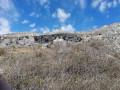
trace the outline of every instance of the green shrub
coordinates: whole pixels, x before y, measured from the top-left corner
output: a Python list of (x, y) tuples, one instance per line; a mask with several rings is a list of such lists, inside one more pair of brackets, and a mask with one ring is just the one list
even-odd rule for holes
[(48, 45), (45, 47), (50, 48), (51, 48), (51, 45)]
[(12, 48), (15, 49), (16, 48), (13, 44)]
[(41, 43), (39, 46), (38, 44), (38, 48), (42, 48), (42, 47)]
[(6, 54), (6, 50), (4, 49), (0, 49), (0, 56), (2, 56)]
[(23, 48), (19, 46), (18, 48), (21, 49), (19, 48)]
[(17, 44), (19, 44), (18, 40), (16, 43)]

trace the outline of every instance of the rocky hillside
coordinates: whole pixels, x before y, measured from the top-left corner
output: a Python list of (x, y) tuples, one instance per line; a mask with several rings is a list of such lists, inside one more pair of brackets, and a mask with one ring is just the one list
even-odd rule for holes
[[(119, 22), (108, 26), (104, 26), (98, 29), (89, 31), (69, 33), (65, 32), (57, 32), (46, 34), (41, 34), (28, 32), (18, 33), (9, 34), (0, 36), (0, 73), (2, 78), (1, 79), (5, 80), (8, 85), (14, 90), (120, 90), (120, 46), (119, 42), (120, 38), (119, 31)], [(11, 47), (13, 48), (8, 48)], [(19, 48), (14, 48), (17, 47)]]
[(120, 42), (120, 23), (114, 23), (116, 24), (112, 24), (108, 26), (106, 26), (106, 25), (102, 27), (95, 30), (88, 31), (78, 32), (69, 33), (71, 32), (65, 32), (59, 31), (61, 32), (55, 32), (47, 34), (43, 34), (30, 32), (26, 32), (14, 33), (2, 35), (0, 37), (0, 46), (1, 48), (13, 46), (17, 47), (22, 46), (26, 46), (37, 45), (41, 43), (48, 43), (52, 44), (56, 38), (58, 39), (62, 39), (67, 42), (69, 41), (70, 42), (75, 42), (88, 41), (94, 39), (98, 40), (99, 38), (100, 40), (115, 41)]
[(108, 26), (106, 25), (102, 27), (92, 31), (94, 31), (94, 33), (97, 33), (105, 35), (109, 35), (113, 34), (111, 35), (116, 34), (120, 34), (120, 23), (115, 23), (113, 24), (112, 24)]

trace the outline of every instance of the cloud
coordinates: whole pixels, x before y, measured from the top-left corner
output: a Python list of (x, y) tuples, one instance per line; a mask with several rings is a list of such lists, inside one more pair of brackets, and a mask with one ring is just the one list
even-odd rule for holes
[(118, 2), (115, 0), (113, 0), (113, 7), (116, 7)]
[(79, 4), (82, 9), (86, 8), (86, 0), (75, 0), (75, 4)]
[(38, 6), (35, 6), (39, 4), (42, 8), (43, 7), (47, 10), (49, 10), (50, 2), (50, 0), (24, 0), (26, 1), (28, 5), (32, 5), (32, 8), (33, 6), (36, 10), (37, 8), (36, 7)]
[(114, 8), (118, 5), (119, 1), (117, 0), (111, 0), (113, 1), (105, 0), (93, 0), (91, 5), (92, 5), (93, 8), (98, 8), (100, 12), (104, 12), (108, 9), (110, 8)]
[(14, 19), (16, 20), (19, 16), (19, 15), (16, 9), (14, 4), (13, 4), (12, 0), (0, 0), (0, 12), (1, 10), (0, 16), (2, 16)]
[(57, 15), (56, 12), (51, 15), (53, 16), (51, 17), (56, 18)]
[(40, 4), (43, 5), (49, 2), (47, 1), (49, 0), (39, 0)]
[(60, 22), (65, 22), (67, 18), (68, 18), (72, 15), (70, 13), (66, 13), (63, 9), (58, 8), (57, 11), (58, 12), (53, 13), (52, 16), (54, 18), (58, 17), (56, 18), (58, 18)]
[(93, 0), (92, 5), (92, 7), (96, 8), (100, 3), (102, 0)]
[(31, 32), (36, 32), (38, 30), (36, 29), (32, 29)]
[(108, 8), (111, 8), (112, 6), (112, 2), (108, 2), (107, 4)]
[(92, 27), (94, 28), (92, 29), (97, 29), (99, 27), (96, 25)]
[(36, 12), (32, 12), (29, 16), (33, 17), (37, 17), (36, 18), (40, 16), (41, 15), (34, 13)]
[(17, 21), (18, 21), (19, 13), (18, 13), (14, 4), (12, 1), (13, 0), (0, 0), (0, 34), (1, 34), (11, 33), (11, 27), (10, 22)]
[(10, 10), (14, 8), (13, 2), (12, 4), (11, 0), (0, 0), (0, 6), (3, 10), (7, 11), (8, 10)]
[(105, 0), (103, 3), (102, 1), (99, 7), (100, 12), (104, 12), (106, 10), (106, 6), (107, 4)]
[(32, 27), (32, 28), (36, 26), (36, 24), (34, 23), (29, 26)]
[(38, 0), (41, 6), (44, 6), (44, 8), (49, 9), (49, 4), (50, 4), (49, 0)]
[(50, 29), (46, 27), (42, 28), (40, 28), (40, 32), (41, 31), (44, 33), (49, 33), (50, 31)]
[(22, 23), (22, 24), (26, 24), (30, 22), (28, 20), (24, 20)]
[(74, 29), (73, 27), (70, 23), (69, 25), (63, 25), (61, 28), (62, 31), (70, 32), (74, 32), (75, 31), (75, 27)]
[(0, 18), (0, 34), (4, 34), (11, 33), (10, 28), (11, 28), (10, 24), (8, 20), (4, 18)]

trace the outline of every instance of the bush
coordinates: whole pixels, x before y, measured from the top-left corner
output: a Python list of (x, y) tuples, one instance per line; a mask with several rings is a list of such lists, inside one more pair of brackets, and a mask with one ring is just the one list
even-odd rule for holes
[(6, 50), (4, 49), (0, 49), (0, 56), (2, 56), (6, 54)]
[(51, 45), (48, 45), (45, 47), (50, 48), (51, 48)]
[(13, 45), (12, 48), (15, 49), (16, 49), (16, 46)]
[(38, 48), (42, 48), (42, 47), (41, 43), (39, 46), (38, 44)]

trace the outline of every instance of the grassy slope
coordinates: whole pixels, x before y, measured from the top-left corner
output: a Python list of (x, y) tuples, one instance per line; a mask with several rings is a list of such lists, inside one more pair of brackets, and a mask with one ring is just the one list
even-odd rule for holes
[[(48, 90), (119, 90), (120, 88), (120, 59), (119, 53), (115, 52), (116, 51), (104, 50), (97, 50), (97, 47), (105, 44), (104, 42), (94, 41), (90, 42), (87, 42), (76, 45), (70, 46), (71, 50), (66, 52), (64, 51), (59, 53), (60, 47), (56, 47), (48, 49), (42, 49), (37, 47), (25, 48), (18, 48), (8, 49), (6, 54), (1, 57), (5, 56), (1, 62), (0, 68), (4, 69), (3, 77), (11, 86), (14, 90), (43, 90), (41, 89)], [(106, 54), (112, 55), (114, 58), (107, 57)]]

